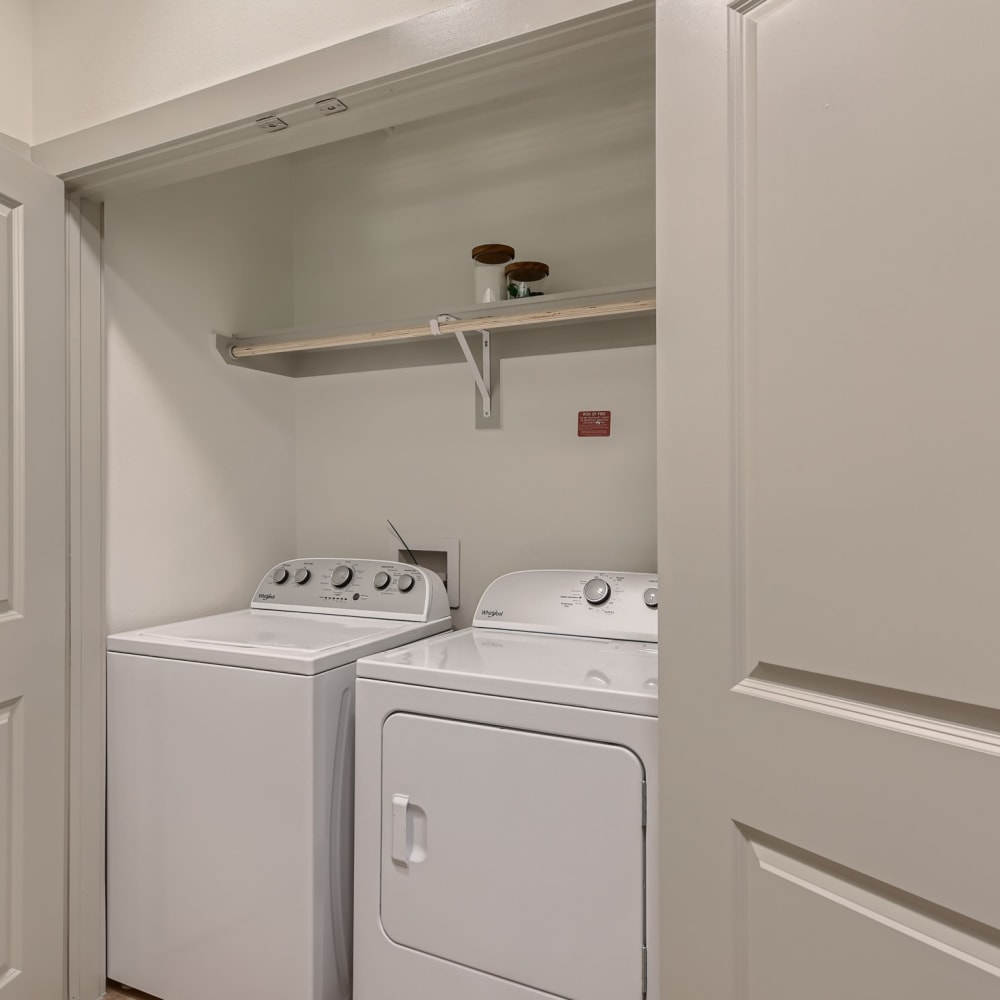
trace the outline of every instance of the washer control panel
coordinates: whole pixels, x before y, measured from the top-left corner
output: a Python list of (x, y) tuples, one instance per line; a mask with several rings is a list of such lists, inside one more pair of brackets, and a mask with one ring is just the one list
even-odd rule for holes
[(536, 632), (597, 638), (626, 639), (653, 642), (657, 640), (658, 585), (656, 574), (628, 572), (545, 570), (531, 570), (509, 574), (495, 580), (483, 594), (473, 620), (474, 627)]
[(252, 609), (318, 613), (364, 617), (393, 618), (414, 621), (430, 621), (450, 615), (442, 581), (431, 571), (411, 565), (381, 560), (321, 557), (290, 560), (273, 567), (258, 585), (250, 605)]

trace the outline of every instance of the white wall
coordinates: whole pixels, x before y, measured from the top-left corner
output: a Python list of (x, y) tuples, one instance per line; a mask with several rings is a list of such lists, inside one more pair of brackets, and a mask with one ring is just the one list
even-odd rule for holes
[(259, 575), (294, 550), (295, 503), (293, 387), (289, 379), (228, 367), (215, 350), (211, 331), (286, 325), (291, 317), (291, 213), (286, 163), (272, 162), (106, 204), (107, 403), (107, 606), (110, 631), (245, 606)]
[(32, 0), (6, 0), (3, 6), (0, 24), (0, 104), (0, 132), (22, 143), (30, 143), (32, 139), (32, 104), (33, 92), (32, 75), (33, 63), (32, 40)]
[[(403, 534), (457, 537), (461, 542), (461, 607), (454, 617), (458, 625), (468, 624), (482, 590), (496, 575), (519, 568), (560, 567), (655, 570), (655, 411), (654, 350), (652, 346), (508, 359), (502, 363), (502, 430), (475, 430), (473, 383), (463, 364), (316, 377), (297, 380), (298, 553), (387, 556), (393, 549), (384, 518), (392, 519)], [(646, 65), (627, 77), (430, 120), (301, 155), (295, 159), (295, 314), (299, 324), (425, 315), (471, 302), (471, 247), (479, 242), (510, 241), (523, 257), (543, 259), (552, 265), (551, 291), (653, 281), (653, 228), (652, 67)], [(611, 409), (613, 435), (607, 439), (577, 438), (577, 412), (583, 409)]]
[(118, 0), (35, 0), (35, 142), (41, 142), (166, 101), (447, 5), (441, 0), (249, 0), (171, 0), (167, 2), (122, 2)]
[(520, 258), (549, 262), (548, 292), (654, 282), (653, 66), (649, 62), (610, 81), (600, 80), (417, 122), (299, 154), (295, 158), (295, 317), (300, 325), (430, 315), (471, 302), (472, 274), (471, 247), (486, 242), (513, 244)]
[[(498, 574), (521, 567), (655, 569), (655, 392), (653, 346), (515, 358), (502, 362), (502, 429), (475, 431), (473, 382), (461, 363), (290, 379), (223, 365), (208, 334), (212, 329), (254, 331), (297, 323), (348, 322), (433, 313), (470, 303), (472, 244), (502, 240), (552, 265), (550, 292), (653, 281), (653, 82), (650, 64), (627, 75), (426, 121), (140, 196), (112, 199), (107, 205), (108, 388), (108, 611), (112, 630), (241, 606), (262, 570), (288, 555), (389, 555), (388, 516), (406, 533), (458, 537), (462, 544), (462, 604), (455, 621), (466, 624), (484, 587)], [(577, 411), (611, 409), (610, 439), (577, 438)]]
[[(452, 365), (323, 377), (298, 381), (298, 547), (300, 554), (388, 555), (395, 551), (384, 521), (389, 517), (405, 537), (422, 535), (457, 537), (461, 543), (461, 608), (453, 614), (457, 627), (468, 625), (482, 591), (494, 577), (515, 569), (549, 567), (655, 570), (655, 401), (653, 346), (506, 360), (503, 364), (504, 425), (501, 431), (475, 431), (472, 382), (462, 366)], [(577, 438), (577, 412), (582, 409), (611, 409), (611, 438)]]

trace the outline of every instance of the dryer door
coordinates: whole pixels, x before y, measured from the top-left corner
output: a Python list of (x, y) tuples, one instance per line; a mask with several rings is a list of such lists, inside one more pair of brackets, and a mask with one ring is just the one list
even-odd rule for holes
[(643, 766), (638, 757), (625, 747), (476, 724), (397, 713), (388, 718), (383, 727), (381, 920), (386, 933), (397, 944), (571, 1000), (626, 1000), (643, 994), (644, 890)]

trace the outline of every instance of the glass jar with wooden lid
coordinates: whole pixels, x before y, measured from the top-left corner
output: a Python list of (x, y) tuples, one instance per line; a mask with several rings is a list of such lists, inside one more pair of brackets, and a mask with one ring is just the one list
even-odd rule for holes
[(514, 261), (506, 265), (505, 270), (507, 285), (507, 294), (509, 298), (524, 298), (543, 294), (543, 286), (549, 274), (549, 267), (546, 263), (535, 261)]

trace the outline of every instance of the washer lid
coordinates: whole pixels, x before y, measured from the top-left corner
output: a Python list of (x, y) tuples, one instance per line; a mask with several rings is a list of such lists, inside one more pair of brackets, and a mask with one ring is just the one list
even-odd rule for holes
[(364, 658), (358, 662), (358, 677), (467, 692), (650, 716), (657, 716), (657, 643), (508, 632), (470, 628)]
[(110, 636), (107, 642), (109, 651), (301, 674), (314, 674), (352, 662), (359, 656), (391, 648), (448, 629), (449, 620), (423, 623), (288, 612), (241, 610), (235, 612), (184, 621)]

